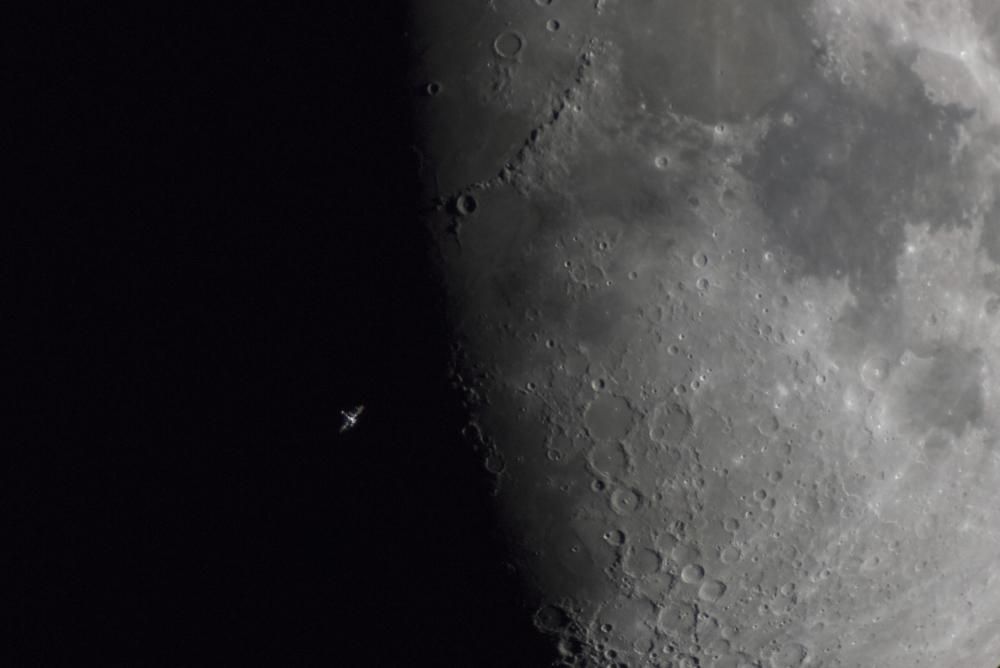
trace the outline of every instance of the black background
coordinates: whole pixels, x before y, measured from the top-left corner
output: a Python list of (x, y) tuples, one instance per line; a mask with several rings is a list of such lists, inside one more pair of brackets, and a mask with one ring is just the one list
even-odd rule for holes
[[(418, 216), (403, 10), (390, 3), (330, 3), (323, 9), (116, 11), (88, 9), (25, 18), (6, 50), (18, 93), (11, 153), (24, 181), (7, 198), (16, 227), (6, 274), (17, 296), (8, 330), (24, 339), (14, 412), (30, 429), (12, 451), (28, 455), (5, 491), (16, 516), (14, 635), (14, 665), (339, 665), (544, 666), (548, 646), (532, 629), (493, 522), (480, 463), (456, 434), (463, 420), (446, 377), (449, 344), (443, 304)], [(361, 402), (367, 407), (356, 429), (339, 435), (339, 411)]]

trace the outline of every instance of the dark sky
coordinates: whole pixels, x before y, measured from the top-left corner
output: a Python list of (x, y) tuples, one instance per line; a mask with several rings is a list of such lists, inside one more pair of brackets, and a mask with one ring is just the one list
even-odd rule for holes
[[(319, 10), (279, 7), (234, 13), (217, 10), (78, 10), (19, 18), (7, 55), (18, 91), (13, 156), (26, 185), (11, 189), (15, 258), (6, 270), (16, 289), (11, 331), (26, 344), (14, 413), (29, 421), (30, 436), (16, 443), (25, 464), (6, 491), (16, 517), (16, 655), (7, 665), (535, 665), (540, 648), (496, 540), (480, 467), (456, 433), (462, 422), (446, 380), (449, 338), (417, 215), (406, 68), (405, 24), (400, 10), (363, 7), (393, 3), (338, 3)], [(357, 428), (340, 436), (338, 411), (359, 402), (367, 406)]]

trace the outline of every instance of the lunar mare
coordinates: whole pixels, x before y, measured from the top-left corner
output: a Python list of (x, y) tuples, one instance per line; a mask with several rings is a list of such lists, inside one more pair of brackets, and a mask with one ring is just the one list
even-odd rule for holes
[[(564, 666), (996, 666), (1000, 656), (1000, 536), (997, 371), (1000, 367), (1000, 220), (997, 210), (996, 14), (983, 2), (763, 2), (752, 11), (732, 2), (496, 2), (486, 10), (448, 1), (415, 16), (417, 41), (427, 46), (418, 78), (441, 81), (441, 93), (421, 102), (431, 228), (437, 235), (459, 347), (454, 375), (467, 394), (471, 441), (495, 476), (496, 501), (517, 548), (517, 566), (537, 598), (536, 627), (551, 636)], [(438, 32), (459, 23), (476, 27), (450, 42)]]

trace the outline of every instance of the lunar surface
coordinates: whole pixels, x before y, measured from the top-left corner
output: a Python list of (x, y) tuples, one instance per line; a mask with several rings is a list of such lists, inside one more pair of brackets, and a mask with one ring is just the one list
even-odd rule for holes
[(412, 86), (421, 132), (418, 144), (426, 222), (436, 239), (456, 336), (454, 376), (467, 401), (467, 442), (483, 459), (522, 580), (534, 596), (534, 621), (567, 666), (991, 668), (1000, 663), (1000, 425), (997, 411), (1000, 356), (1000, 11), (984, 0), (795, 1), (559, 0), (413, 3)]

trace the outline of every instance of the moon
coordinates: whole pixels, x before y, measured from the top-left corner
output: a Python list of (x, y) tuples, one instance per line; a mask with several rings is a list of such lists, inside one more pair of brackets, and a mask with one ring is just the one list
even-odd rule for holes
[(997, 374), (1000, 369), (1000, 93), (1000, 12), (980, 0), (698, 2), (626, 0), (467, 3), (446, 0), (413, 8), (414, 84), (425, 218), (445, 284), (455, 338), (454, 376), (467, 398), (469, 446), (481, 455), (521, 578), (534, 600), (534, 622), (565, 666), (835, 667), (996, 666), (1000, 658), (1000, 465)]

